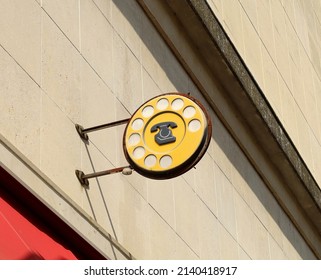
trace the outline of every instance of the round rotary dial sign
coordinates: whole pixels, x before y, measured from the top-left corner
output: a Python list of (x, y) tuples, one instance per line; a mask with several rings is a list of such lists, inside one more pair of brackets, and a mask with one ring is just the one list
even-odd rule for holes
[(166, 179), (175, 177), (185, 172), (191, 168), (197, 163), (207, 150), (211, 137), (211, 122), (206, 111), (200, 102), (186, 94), (174, 93), (168, 93), (156, 97), (143, 104), (132, 116), (127, 125), (124, 133), (123, 142), (124, 152), (126, 157), (132, 168), (142, 175), (150, 178), (159, 179)]

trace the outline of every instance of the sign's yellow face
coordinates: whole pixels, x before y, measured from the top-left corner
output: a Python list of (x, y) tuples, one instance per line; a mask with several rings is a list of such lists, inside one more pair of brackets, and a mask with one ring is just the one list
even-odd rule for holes
[(143, 104), (133, 115), (128, 123), (124, 133), (124, 152), (127, 159), (133, 168), (138, 172), (146, 177), (158, 179), (168, 179), (180, 175), (195, 165), (204, 154), (209, 144), (211, 136), (211, 122), (204, 108), (196, 99), (184, 94), (165, 94), (156, 97)]

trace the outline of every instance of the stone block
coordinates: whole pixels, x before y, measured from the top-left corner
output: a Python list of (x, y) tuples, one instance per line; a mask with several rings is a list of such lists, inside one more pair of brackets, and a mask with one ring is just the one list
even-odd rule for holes
[(79, 9), (80, 9), (79, 5), (81, 5), (82, 1), (76, 0), (59, 1), (43, 0), (42, 5), (43, 9), (48, 13), (51, 18), (59, 27), (65, 35), (74, 45), (78, 50), (80, 47), (80, 36), (79, 21), (80, 23), (79, 16)]
[(249, 18), (256, 30), (257, 28), (258, 30), (258, 19), (257, 4), (259, 4), (255, 1), (249, 0), (240, 0), (240, 3), (243, 9), (246, 13), (246, 14)]
[[(317, 112), (319, 113), (318, 118), (320, 117), (321, 107), (321, 96), (317, 93), (319, 93), (319, 89), (321, 88), (321, 81), (316, 73), (317, 72), (312, 72), (313, 81), (314, 89), (314, 95), (316, 100)], [(317, 122), (318, 130), (318, 137), (320, 144), (321, 142), (321, 122)]]
[[(81, 125), (86, 128), (109, 123), (116, 121), (116, 98), (104, 82), (88, 64), (86, 61), (82, 61), (81, 66), (81, 78), (82, 76), (81, 85)], [(123, 139), (116, 139), (116, 127), (113, 127), (93, 132), (88, 134), (90, 140), (113, 164), (117, 164), (116, 142), (121, 142)]]
[(165, 73), (165, 75), (161, 81), (161, 85), (160, 86), (161, 90), (165, 93), (170, 92), (176, 92), (189, 93), (189, 79), (188, 75), (185, 70), (176, 58), (172, 51), (168, 48), (166, 48), (164, 54), (164, 59), (165, 63), (159, 65)]
[(158, 95), (163, 93), (157, 85), (150, 74), (148, 73), (144, 67), (142, 67), (142, 88), (143, 102), (144, 102)]
[(270, 1), (262, 1), (257, 5), (258, 23), (258, 28), (259, 36), (263, 43), (263, 44), (268, 51), (271, 57), (272, 57), (274, 61), (276, 57), (276, 47), (274, 44), (274, 30), (272, 20), (271, 12)]
[(66, 115), (47, 94), (43, 93), (42, 98), (41, 123), (40, 162), (40, 169), (71, 198), (79, 205), (82, 205), (83, 194), (82, 189), (75, 175), (75, 170), (81, 167), (80, 139), (75, 129), (74, 125)]
[(262, 50), (262, 61), (264, 80), (264, 93), (267, 97), (269, 102), (277, 113), (279, 115), (280, 115), (282, 110), (281, 105), (281, 100), (279, 91), (278, 78), (278, 71), (272, 59), (272, 58), (265, 47), (263, 47)]
[[(283, 7), (281, 1), (270, 1), (271, 12), (272, 22), (273, 26), (274, 24), (274, 35), (277, 31), (279, 34), (279, 35), (284, 36), (286, 35), (286, 31), (285, 18), (287, 16)], [(278, 47), (276, 45), (276, 52)]]
[(294, 67), (299, 71), (300, 71), (302, 67), (301, 64), (301, 60), (299, 59), (300, 55), (300, 50), (302, 47), (302, 45), (299, 39), (295, 29), (294, 29), (292, 24), (290, 21), (286, 20), (285, 22), (286, 32), (284, 35), (285, 36), (286, 34), (288, 51), (289, 52), (290, 58), (293, 62), (294, 63)]
[(175, 244), (175, 252), (173, 258), (173, 259), (180, 260), (198, 260), (199, 258), (199, 257), (192, 249), (192, 248), (188, 246), (182, 238), (178, 235), (176, 235)]
[(196, 254), (199, 255), (199, 237), (197, 228), (198, 226), (197, 213), (196, 209), (201, 202), (191, 187), (181, 178), (177, 178), (175, 183), (174, 192), (176, 224), (176, 230), (177, 234), (181, 237)]
[(270, 256), (271, 260), (285, 260), (287, 259), (286, 256), (278, 244), (273, 238), (270, 234), (269, 236), (269, 240), (270, 252)]
[(318, 125), (319, 121), (320, 111), (318, 111), (317, 106), (317, 101), (314, 93), (312, 92), (305, 92), (304, 98), (306, 110), (304, 111), (302, 110), (309, 126), (313, 133), (318, 139), (319, 136)]
[(17, 62), (39, 86), (41, 82), (41, 9), (39, 5), (36, 1), (32, 0), (21, 1), (17, 0), (5, 0), (1, 2), (0, 23), (0, 44)]
[(42, 88), (45, 92), (72, 121), (76, 123), (80, 123), (81, 88), (81, 56), (78, 51), (70, 42), (51, 19), (44, 13), (43, 20), (42, 53)]
[(317, 42), (316, 38), (309, 38), (310, 54), (311, 54), (310, 57), (313, 64), (313, 66), (319, 77), (321, 76), (321, 60), (320, 47), (319, 42)]
[(218, 201), (217, 203), (218, 197), (217, 191), (216, 189), (217, 187), (215, 183), (216, 179), (214, 169), (214, 160), (207, 154), (205, 154), (199, 163), (195, 167), (194, 174), (195, 172), (195, 190), (197, 194), (200, 198), (207, 206), (212, 212), (216, 217), (218, 212), (217, 207)]
[(148, 185), (146, 178), (138, 173), (134, 171), (133, 172), (131, 175), (127, 176), (124, 177), (124, 179), (147, 201)]
[(143, 17), (143, 27), (141, 49), (141, 60), (143, 68), (148, 74), (154, 82), (161, 92), (164, 92), (164, 86), (163, 81), (169, 81), (164, 70), (162, 67), (165, 63), (165, 49), (167, 48), (166, 44), (149, 19)]
[[(148, 207), (147, 212), (148, 219), (147, 230), (149, 233), (149, 240), (150, 250), (148, 256), (147, 254), (147, 259), (150, 258), (158, 260), (163, 259), (161, 260), (170, 259), (175, 259), (178, 253), (176, 247), (177, 240), (177, 236), (175, 232), (157, 213), (152, 207)], [(144, 227), (146, 228), (146, 224)]]
[(199, 233), (200, 251), (200, 258), (206, 260), (213, 259), (220, 259), (220, 250), (219, 245), (220, 241), (219, 226), (219, 222), (217, 219), (204, 203), (200, 203), (198, 209), (197, 208), (198, 214), (198, 229)]
[(241, 260), (251, 260), (251, 259), (247, 253), (243, 250), (241, 246), (238, 246), (238, 259)]
[(213, 151), (215, 163), (216, 163), (226, 176), (227, 178), (231, 178), (231, 172), (232, 168), (231, 166), (232, 164), (230, 159), (229, 158), (231, 155), (232, 148), (231, 150), (232, 140), (231, 135), (230, 135), (225, 127), (222, 123), (218, 118), (216, 115), (212, 121), (216, 124), (213, 130), (213, 137), (211, 141), (213, 142)]
[(220, 223), (219, 226), (219, 239), (220, 259), (223, 260), (234, 260), (238, 259), (239, 255), (238, 254), (238, 245), (236, 241), (235, 240), (225, 228)]
[(246, 181), (247, 175), (251, 170), (251, 166), (247, 158), (244, 154), (239, 146), (233, 141), (233, 143), (231, 146), (231, 154), (233, 154), (233, 160), (231, 168), (231, 177), (230, 181), (232, 184), (234, 188), (239, 194), (239, 195), (245, 199), (246, 199), (247, 189), (248, 191), (248, 185)]
[[(293, 88), (291, 91), (291, 97), (293, 97), (298, 105), (298, 107), (303, 114), (307, 114), (307, 112), (305, 98), (306, 93), (304, 89), (304, 83), (302, 78), (302, 74), (301, 70), (298, 70), (292, 58), (290, 58), (290, 62), (291, 76)], [(293, 114), (293, 111), (290, 113)]]
[(172, 180), (147, 180), (147, 194), (148, 202), (154, 209), (172, 228), (176, 227), (175, 213), (174, 194), (174, 188), (176, 187)]
[(143, 102), (142, 97), (142, 85), (141, 64), (133, 54), (124, 42), (118, 35), (115, 31), (114, 33), (113, 46), (113, 57), (114, 55), (113, 65), (112, 69), (114, 74), (114, 91), (117, 97), (130, 114), (133, 114)]
[(255, 222), (254, 224), (255, 217), (249, 206), (247, 204), (236, 192), (234, 196), (235, 206), (236, 225), (237, 229), (237, 240), (239, 244), (248, 256), (253, 259), (255, 250), (255, 237), (256, 233), (254, 228)]
[(236, 227), (234, 197), (234, 193), (235, 191), (229, 180), (225, 176), (217, 166), (215, 166), (214, 169), (217, 199), (217, 215), (218, 219), (230, 234), (236, 239)]
[[(300, 101), (300, 106), (302, 110), (309, 120), (310, 123), (313, 128), (314, 123), (316, 123), (312, 116), (314, 114), (309, 114), (316, 110), (317, 104), (317, 100), (313, 100), (317, 98), (316, 97), (314, 89), (313, 74), (315, 74), (315, 72), (312, 65), (310, 60), (306, 52), (303, 48), (301, 46), (299, 50), (301, 63), (300, 79), (302, 80), (304, 87), (304, 94), (302, 94), (301, 100), (303, 100), (302, 103)], [(307, 101), (312, 102), (313, 102), (312, 108), (311, 106), (310, 108), (307, 102)], [(306, 99), (311, 99), (309, 100)]]
[[(125, 124), (115, 127), (116, 135), (116, 141), (114, 145), (115, 146), (116, 158), (116, 165), (119, 166), (128, 165), (128, 163), (125, 157), (123, 150), (123, 136), (126, 126), (126, 124)], [(131, 115), (125, 106), (121, 103), (119, 99), (116, 98), (115, 102), (115, 106), (116, 120), (130, 119)]]
[(295, 24), (295, 19), (294, 6), (294, 2), (296, 1), (292, 0), (282, 0), (281, 2), (284, 8), (285, 12), (292, 23)]
[(40, 123), (41, 101), (41, 91), (39, 87), (4, 49), (0, 47), (0, 67), (2, 74), (0, 77), (0, 120), (1, 134), (17, 148), (31, 161), (37, 166), (39, 167), (40, 163)]
[(190, 169), (190, 170), (186, 172), (182, 175), (181, 176), (190, 187), (195, 191), (196, 191), (196, 187), (195, 178), (196, 169), (194, 168)]
[(109, 22), (111, 22), (112, 12), (112, 1), (110, 0), (93, 0), (94, 2), (106, 18)]
[(244, 16), (242, 18), (242, 22), (244, 37), (244, 43), (245, 49), (244, 54), (242, 57), (247, 65), (250, 71), (253, 75), (255, 79), (261, 87), (263, 84), (263, 79), (262, 58), (261, 49), (263, 45), (257, 32), (248, 18)]
[(113, 60), (112, 50), (113, 42), (113, 30), (110, 24), (92, 0), (81, 0), (80, 12), (81, 48), (81, 53), (91, 66), (108, 86), (108, 87), (112, 89), (113, 79), (113, 66), (112, 68)]
[(221, 2), (223, 8), (224, 22), (227, 24), (230, 37), (237, 49), (239, 53), (243, 56), (244, 54), (244, 40), (248, 40), (247, 39), (244, 35), (241, 22), (242, 22), (242, 18), (246, 16), (243, 9), (241, 9), (241, 5), (240, 5), (239, 1), (229, 0), (225, 0)]
[(255, 243), (254, 246), (254, 254), (252, 258), (255, 259), (260, 260), (269, 260), (270, 258), (269, 238), (269, 234), (266, 229), (262, 224), (260, 220), (254, 219), (254, 223), (252, 229), (254, 231), (255, 237), (253, 241)]
[(308, 35), (309, 31), (307, 23), (307, 17), (305, 14), (303, 3), (305, 1), (293, 1), (294, 22), (291, 17), (291, 22), (294, 27), (295, 30), (298, 37), (305, 48), (306, 50), (309, 49), (309, 37)]
[(122, 39), (136, 58), (137, 60), (141, 61), (141, 38), (143, 31), (143, 18), (147, 18), (139, 5), (136, 1), (126, 0), (120, 1), (112, 1), (112, 24), (116, 31), (116, 32)]
[(150, 232), (147, 225), (149, 224), (150, 220), (148, 213), (150, 208), (147, 202), (128, 182), (124, 181), (124, 175), (120, 174), (116, 174), (123, 183), (114, 185), (115, 188), (119, 188), (119, 208), (117, 209), (119, 217), (117, 222), (119, 231), (117, 235), (118, 241), (138, 259), (144, 258), (148, 255), (149, 249), (149, 244)]
[[(284, 81), (289, 89), (290, 90), (294, 89), (293, 88), (291, 78), (290, 62), (290, 58), (288, 49), (287, 44), (288, 46), (287, 37), (283, 34), (278, 33), (280, 32), (275, 32), (274, 41), (275, 39), (276, 53), (276, 58), (275, 62), (278, 70), (279, 70), (281, 76)], [(285, 20), (288, 21), (288, 19)]]
[(256, 172), (254, 168), (250, 168), (250, 173), (249, 171), (248, 176), (246, 179), (248, 186), (247, 190), (244, 197), (245, 202), (249, 205), (251, 209), (254, 214), (265, 227), (268, 228), (270, 214), (268, 212), (272, 210), (269, 207), (269, 201), (276, 199), (273, 196), (270, 191), (264, 183), (261, 178)]

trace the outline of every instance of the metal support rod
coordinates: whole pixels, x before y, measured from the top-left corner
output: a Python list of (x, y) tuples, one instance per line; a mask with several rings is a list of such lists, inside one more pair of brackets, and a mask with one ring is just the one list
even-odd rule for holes
[(125, 175), (129, 175), (132, 173), (132, 169), (134, 169), (130, 166), (122, 166), (124, 167), (120, 167), (116, 168), (88, 174), (84, 174), (83, 172), (79, 170), (75, 170), (75, 173), (79, 181), (84, 187), (89, 188), (89, 183), (88, 179), (95, 178), (102, 176), (113, 174), (121, 172)]
[(81, 125), (77, 124), (75, 126), (78, 133), (82, 139), (88, 141), (89, 138), (88, 137), (87, 133), (104, 129), (128, 123), (128, 122), (130, 119), (131, 118), (126, 118), (128, 119), (125, 119), (109, 123), (96, 126), (88, 128), (83, 128)]
[(131, 168), (128, 166), (124, 166), (126, 167), (121, 167), (108, 170), (106, 170), (102, 171), (89, 174), (83, 176), (82, 178), (84, 179), (88, 179), (102, 176), (107, 175), (108, 175), (121, 172), (126, 168)]
[(129, 118), (128, 118), (126, 119), (125, 119), (109, 123), (100, 125), (94, 127), (88, 128), (81, 130), (84, 132), (82, 133), (87, 133), (95, 131), (100, 130), (111, 127), (116, 126), (127, 123), (129, 120)]

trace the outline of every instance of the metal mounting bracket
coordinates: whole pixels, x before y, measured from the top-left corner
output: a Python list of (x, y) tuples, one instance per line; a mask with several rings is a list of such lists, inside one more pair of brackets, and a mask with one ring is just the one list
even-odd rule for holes
[(87, 174), (83, 174), (85, 173), (80, 170), (75, 170), (75, 173), (79, 181), (83, 187), (89, 189), (89, 183), (88, 179), (95, 178), (102, 176), (113, 174), (121, 172), (125, 175), (129, 175), (133, 173), (132, 172), (133, 168), (130, 166), (122, 166), (124, 167), (120, 167), (103, 171)]
[[(121, 172), (125, 175), (129, 175), (133, 173), (132, 172), (133, 168), (130, 166), (123, 166), (125, 167), (120, 167), (103, 171), (88, 174), (84, 174), (84, 172), (80, 170), (75, 170), (75, 173), (78, 179), (82, 186), (88, 189), (89, 187), (89, 183), (88, 179)], [(128, 123), (130, 119), (130, 118), (126, 119), (125, 119), (109, 123), (96, 126), (88, 128), (84, 128), (80, 125), (75, 123), (75, 127), (77, 132), (82, 139), (87, 142), (89, 141), (89, 138), (87, 134), (91, 132), (100, 130)]]
[(96, 126), (88, 128), (84, 128), (80, 125), (79, 124), (75, 124), (75, 127), (79, 135), (84, 141), (88, 141), (89, 139), (88, 135), (87, 134), (91, 132), (100, 130), (116, 126), (123, 124), (126, 124), (131, 119), (127, 118), (129, 119), (125, 119), (109, 123)]

